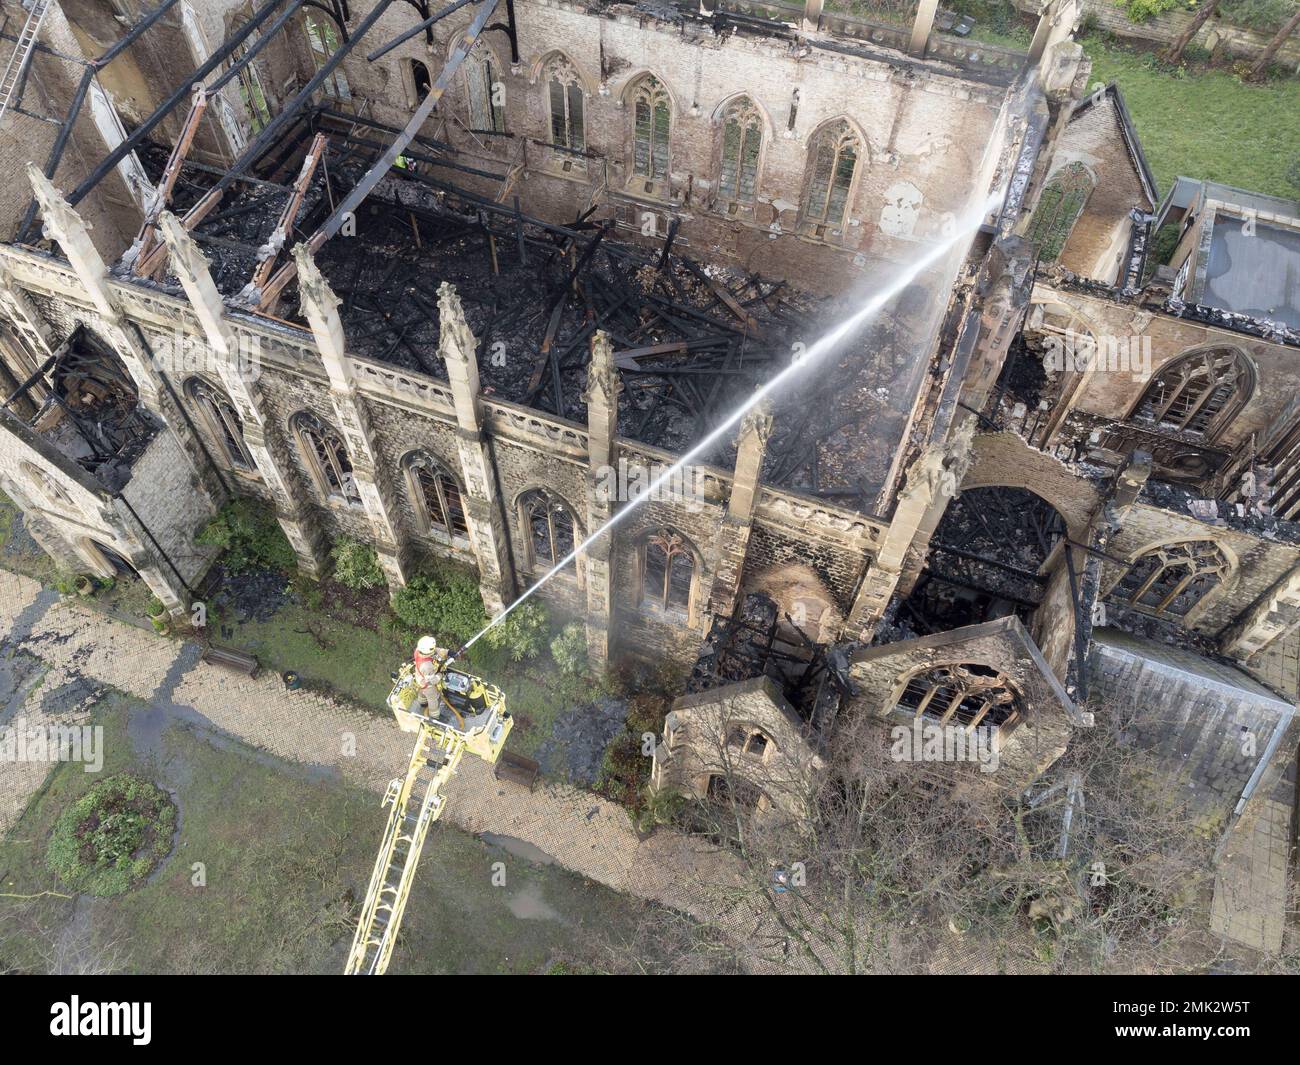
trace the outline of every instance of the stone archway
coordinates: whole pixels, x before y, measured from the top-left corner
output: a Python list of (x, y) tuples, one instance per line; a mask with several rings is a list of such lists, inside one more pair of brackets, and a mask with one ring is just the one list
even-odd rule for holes
[[(838, 638), (843, 625), (843, 614), (825, 583), (809, 565), (793, 563), (772, 567), (745, 579), (741, 597), (752, 594), (765, 594), (776, 604), (781, 629), (789, 629), (786, 615), (804, 635), (815, 643), (831, 642)], [(786, 634), (795, 645), (803, 643), (792, 631)]]
[(80, 544), (81, 552), (99, 576), (103, 577), (139, 579), (141, 575), (128, 558), (116, 550), (92, 538), (87, 538)]
[(911, 631), (925, 635), (1013, 616), (1027, 623), (1044, 599), (1048, 581), (1045, 564), (1069, 533), (1066, 519), (1050, 502), (1028, 489), (1019, 486), (991, 485), (965, 489), (950, 502), (930, 539), (926, 565), (905, 599), (900, 601), (897, 621)]

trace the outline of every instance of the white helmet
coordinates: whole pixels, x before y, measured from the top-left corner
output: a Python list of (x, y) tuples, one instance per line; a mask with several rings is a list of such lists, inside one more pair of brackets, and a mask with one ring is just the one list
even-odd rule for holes
[(423, 655), (432, 655), (437, 649), (437, 644), (434, 636), (424, 636), (417, 642), (417, 651)]

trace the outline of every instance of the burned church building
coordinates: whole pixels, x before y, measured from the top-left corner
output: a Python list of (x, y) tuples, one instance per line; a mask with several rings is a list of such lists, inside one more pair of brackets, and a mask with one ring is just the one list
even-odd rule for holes
[[(1001, 752), (999, 782), (1024, 788), (1089, 724), (1088, 699), (1147, 679), (1143, 697), (1176, 705), (1194, 688), (1203, 714), (1182, 739), (1209, 760), (1241, 721), (1261, 730), (1259, 753), (1224, 778), (1234, 804), (1256, 790), (1289, 722), (1300, 606), (1300, 409), (1297, 405), (1299, 207), (1189, 180), (1160, 199), (1118, 90), (1094, 84), (1078, 44), (1076, 0), (1048, 0), (1026, 52), (975, 42), (946, 30), (934, 0), (922, 0), (909, 27), (789, 3), (526, 0), (208, 0), (5, 0), (5, 49), (32, 53), (5, 91), (0, 186), (0, 484), (46, 551), (71, 572), (135, 571), (175, 615), (185, 615), (213, 556), (193, 538), (227, 499), (248, 495), (272, 507), (307, 575), (325, 573), (331, 543), (343, 535), (373, 545), (392, 590), (437, 556), (474, 567), (489, 613), (498, 612), (581, 544), (576, 560), (538, 591), (556, 615), (584, 622), (593, 660), (671, 662), (684, 690), (655, 758), (654, 782), (706, 795), (713, 783), (709, 737), (721, 730), (756, 778), (775, 765), (812, 767), (845, 713), (991, 731)], [(629, 499), (599, 488), (687, 455), (686, 474), (585, 544)], [(816, 364), (718, 433), (763, 384), (812, 351)], [(827, 350), (822, 337), (875, 301), (881, 306)], [(1156, 267), (1150, 249), (1173, 234), (1173, 258)]]

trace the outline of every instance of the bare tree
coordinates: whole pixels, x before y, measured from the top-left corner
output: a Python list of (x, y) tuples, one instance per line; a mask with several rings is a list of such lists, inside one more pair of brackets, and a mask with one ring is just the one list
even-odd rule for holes
[(1300, 24), (1300, 3), (1295, 10), (1265, 47), (1249, 70), (1246, 80), (1261, 80), (1282, 45), (1294, 32)]
[(1183, 803), (1151, 753), (1129, 741), (1127, 724), (1115, 709), (1098, 708), (1098, 727), (1077, 733), (1067, 755), (1029, 795), (1008, 792), (980, 776), (976, 766), (893, 761), (882, 724), (863, 715), (841, 727), (828, 745), (827, 763), (811, 777), (767, 779), (720, 735), (713, 798), (690, 807), (690, 827), (713, 838), (732, 860), (732, 873), (711, 886), (732, 935), (741, 929), (746, 948), (769, 965), (827, 973), (962, 972), (977, 958), (994, 970), (1159, 972), (1195, 968), (1213, 954), (1213, 945), (1201, 939), (1212, 835)]
[(1170, 45), (1162, 57), (1172, 64), (1181, 61), (1184, 52), (1202, 26), (1217, 12), (1221, 0), (1208, 0), (1197, 11), (1185, 29)]

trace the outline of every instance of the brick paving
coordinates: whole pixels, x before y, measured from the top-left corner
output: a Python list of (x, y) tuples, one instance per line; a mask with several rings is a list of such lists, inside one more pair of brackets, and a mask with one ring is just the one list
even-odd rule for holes
[[(34, 581), (0, 570), (0, 658), (18, 648), (40, 659), (49, 669), (39, 689), (47, 692), (77, 677), (91, 677), (149, 703), (179, 708), (214, 729), (281, 758), (336, 772), (346, 781), (378, 793), (405, 768), (412, 740), (389, 720), (315, 691), (287, 691), (274, 673), (247, 678), (198, 661), (196, 649), (104, 615), (73, 600), (58, 600)], [(713, 893), (703, 886), (725, 882), (718, 853), (664, 828), (641, 841), (623, 808), (591, 793), (549, 782), (532, 791), (496, 780), (486, 763), (467, 757), (448, 790), (447, 821), (464, 831), (512, 837), (539, 848), (563, 867), (622, 892), (663, 903), (705, 919), (719, 920)], [(1261, 797), (1252, 803), (1234, 829), (1217, 876), (1211, 926), (1215, 932), (1257, 950), (1277, 951), (1283, 934), (1289, 811), (1284, 803)], [(0, 762), (0, 836), (11, 827), (46, 776), (47, 764)], [(20, 711), (32, 726), (47, 720), (31, 697)], [(375, 838), (378, 843), (383, 815), (376, 809)], [(59, 723), (74, 723), (65, 713)]]
[[(18, 624), (17, 647), (51, 667), (41, 690), (76, 676), (91, 677), (149, 703), (182, 709), (187, 717), (282, 758), (337, 772), (349, 782), (381, 794), (388, 781), (405, 770), (413, 739), (387, 718), (316, 692), (286, 690), (278, 676), (265, 672), (252, 679), (197, 661), (196, 648), (109, 617), (68, 598), (40, 604), (43, 593), (39, 583), (0, 570), (0, 645)], [(539, 848), (565, 868), (620, 891), (669, 905), (701, 917), (717, 919), (700, 884), (721, 882), (718, 855), (664, 828), (640, 841), (624, 809), (593, 794), (555, 783), (541, 784), (534, 792), (495, 779), (488, 764), (466, 757), (449, 788), (446, 820), (464, 831), (513, 837)], [(11, 827), (45, 777), (47, 765), (0, 762), (0, 836)], [(374, 832), (377, 846), (384, 815), (376, 808)], [(39, 724), (36, 715), (23, 708), (30, 725)], [(13, 653), (12, 641), (0, 653)]]

